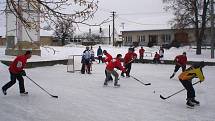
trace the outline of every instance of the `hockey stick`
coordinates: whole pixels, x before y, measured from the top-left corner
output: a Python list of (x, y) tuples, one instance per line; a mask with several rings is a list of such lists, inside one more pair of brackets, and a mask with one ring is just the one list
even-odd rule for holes
[(58, 98), (59, 97), (51, 94), (43, 88), (29, 77), (26, 75), (26, 77), (39, 87), (49, 95), (54, 98)]
[(131, 77), (142, 84), (148, 86), (146, 85), (151, 85), (151, 83), (144, 83), (135, 77), (133, 76), (131, 76)]
[[(161, 95), (160, 94), (160, 98), (164, 100), (169, 98), (185, 90), (185, 89), (185, 88), (178, 91), (177, 92), (170, 95), (166, 97), (164, 97)], [(193, 84), (191, 85), (194, 85), (200, 82), (199, 80), (198, 82), (196, 82)]]
[(128, 62), (128, 64), (133, 62), (137, 59), (136, 58), (131, 60)]

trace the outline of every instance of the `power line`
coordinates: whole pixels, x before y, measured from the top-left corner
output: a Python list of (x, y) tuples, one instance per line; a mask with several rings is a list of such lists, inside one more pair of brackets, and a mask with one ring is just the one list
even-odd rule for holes
[(138, 22), (132, 21), (121, 17), (117, 16), (119, 19), (132, 23), (140, 25), (166, 25), (164, 24), (145, 24)]
[(117, 14), (122, 16), (127, 15), (146, 15), (159, 14), (170, 14), (166, 12), (136, 12), (134, 13), (125, 13)]
[(98, 7), (99, 10), (104, 12), (108, 12), (109, 13), (113, 11), (114, 10), (111, 10), (106, 8), (100, 7)]

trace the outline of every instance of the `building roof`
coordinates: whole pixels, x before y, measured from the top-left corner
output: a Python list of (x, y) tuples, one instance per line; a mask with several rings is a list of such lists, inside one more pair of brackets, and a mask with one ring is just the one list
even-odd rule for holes
[[(151, 29), (147, 30), (130, 30), (120, 31), (123, 32), (144, 32), (157, 31), (168, 31), (172, 30), (176, 31), (177, 30), (181, 30), (179, 29)], [(183, 30), (194, 30), (194, 28), (186, 28)], [(206, 28), (209, 29), (211, 28)]]

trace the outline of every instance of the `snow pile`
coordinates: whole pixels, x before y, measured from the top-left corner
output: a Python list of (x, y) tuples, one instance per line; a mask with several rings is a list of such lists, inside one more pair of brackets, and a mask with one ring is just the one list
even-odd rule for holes
[[(71, 44), (64, 47), (52, 46), (45, 46), (41, 47), (41, 56), (32, 56), (32, 58), (28, 61), (39, 61), (56, 60), (67, 59), (69, 55), (82, 55), (82, 54), (86, 47), (81, 45), (77, 45)], [(208, 49), (202, 49), (202, 54), (200, 55), (196, 55), (196, 50), (189, 47), (190, 46), (184, 46), (186, 47), (174, 48), (174, 47), (168, 50), (165, 49), (164, 55), (164, 59), (167, 60), (172, 60), (174, 59), (176, 55), (182, 54), (183, 52), (187, 52), (188, 61), (198, 61), (215, 62), (215, 59), (211, 59), (210, 56), (210, 52), (212, 52)], [(121, 54), (124, 56), (128, 50), (129, 47), (113, 47), (112, 45), (96, 45), (92, 47), (95, 53), (95, 57), (97, 54), (97, 50), (99, 46), (104, 50), (106, 50), (114, 57), (118, 54), (120, 53)], [(153, 59), (155, 52), (157, 52), (159, 51), (159, 47), (157, 46), (155, 46), (151, 48), (147, 47), (144, 47), (146, 53), (144, 58), (147, 59)], [(4, 55), (5, 47), (0, 47), (0, 60), (12, 60), (16, 57), (12, 56), (8, 56)], [(140, 47), (135, 48), (135, 50), (137, 54), (139, 57), (139, 51)]]

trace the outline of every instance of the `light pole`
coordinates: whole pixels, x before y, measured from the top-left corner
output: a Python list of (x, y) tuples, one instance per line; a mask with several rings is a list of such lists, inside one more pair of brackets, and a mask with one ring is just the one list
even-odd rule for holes
[(214, 58), (214, 37), (215, 39), (214, 34), (214, 7), (213, 3), (214, 5), (214, 0), (211, 0), (211, 14), (210, 12), (211, 16), (211, 58)]

